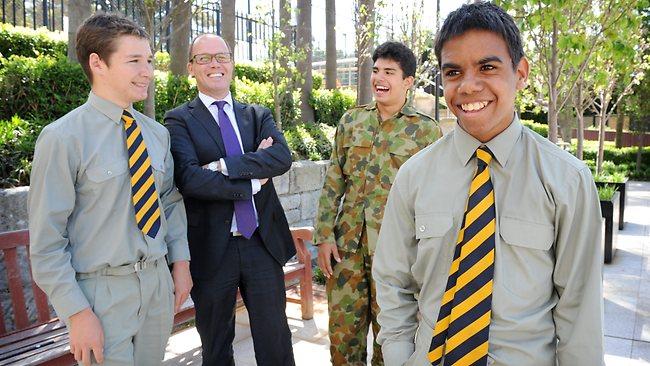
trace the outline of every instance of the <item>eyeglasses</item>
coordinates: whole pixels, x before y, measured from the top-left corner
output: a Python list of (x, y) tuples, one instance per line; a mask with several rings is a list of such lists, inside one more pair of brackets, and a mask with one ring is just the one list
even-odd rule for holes
[(198, 54), (193, 56), (190, 60), (198, 64), (202, 65), (211, 63), (213, 58), (219, 63), (228, 63), (232, 61), (232, 57), (231, 53), (223, 53), (209, 54)]

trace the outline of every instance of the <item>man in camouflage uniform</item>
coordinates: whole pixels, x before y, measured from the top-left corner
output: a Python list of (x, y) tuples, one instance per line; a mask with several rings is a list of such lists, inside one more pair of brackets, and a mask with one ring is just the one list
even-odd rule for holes
[[(343, 116), (336, 132), (334, 147), (319, 204), (315, 242), (319, 247), (318, 264), (328, 278), (326, 286), (328, 297), (330, 349), (333, 365), (365, 365), (367, 357), (366, 344), (367, 333), (371, 323), (375, 340), (379, 329), (376, 317), (379, 311), (375, 298), (375, 287), (371, 277), (372, 257), (380, 228), (384, 208), (391, 185), (399, 168), (408, 158), (440, 137), (440, 129), (432, 118), (415, 110), (407, 100), (407, 93), (413, 84), (416, 65), (415, 57), (410, 49), (398, 42), (387, 42), (378, 47), (372, 57), (374, 64), (371, 80), (375, 102), (349, 110)], [(375, 341), (372, 361), (372, 365), (383, 365), (380, 345)]]

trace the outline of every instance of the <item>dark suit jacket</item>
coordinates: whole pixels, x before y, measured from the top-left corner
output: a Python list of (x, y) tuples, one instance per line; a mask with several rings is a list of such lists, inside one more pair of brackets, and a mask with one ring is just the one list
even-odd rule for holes
[[(229, 238), (234, 207), (233, 201), (254, 198), (258, 216), (258, 232), (265, 246), (276, 261), (283, 266), (296, 252), (284, 213), (271, 178), (253, 197), (250, 179), (268, 178), (280, 175), (289, 170), (292, 160), (286, 141), (277, 128), (269, 110), (259, 106), (242, 104), (235, 101), (233, 107), (242, 141), (244, 154), (236, 157), (226, 157), (225, 148), (218, 125), (199, 97), (166, 113), (164, 120), (171, 136), (171, 150), (174, 160), (176, 184), (184, 198), (188, 221), (188, 237), (191, 256), (190, 269), (194, 278), (207, 279), (214, 276), (223, 256)], [(204, 164), (224, 158), (230, 176), (202, 168)], [(274, 144), (267, 149), (256, 151), (263, 138), (273, 137)]]

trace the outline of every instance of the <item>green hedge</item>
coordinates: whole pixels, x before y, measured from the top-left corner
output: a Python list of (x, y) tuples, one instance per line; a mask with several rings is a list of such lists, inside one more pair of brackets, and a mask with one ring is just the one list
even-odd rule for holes
[(37, 58), (32, 58), (21, 56), (12, 56), (8, 59), (0, 59), (0, 119), (9, 119), (15, 115), (28, 119), (48, 120), (52, 121), (62, 116), (75, 107), (85, 102), (90, 88), (80, 65), (71, 63), (62, 57), (41, 56)]
[(51, 32), (44, 28), (33, 30), (29, 28), (19, 27), (15, 27), (9, 24), (0, 23), (0, 56), (7, 57), (11, 55), (34, 57), (45, 55), (51, 56), (66, 55), (67, 51), (67, 43), (64, 35), (60, 32)]
[(14, 117), (8, 120), (0, 120), (0, 156), (3, 156), (0, 160), (0, 187), (10, 187), (28, 184), (30, 174), (35, 142), (45, 123), (37, 121), (27, 121), (18, 117)]
[(356, 92), (349, 90), (314, 90), (312, 94), (312, 104), (314, 107), (316, 121), (335, 127), (338, 125), (340, 119), (344, 112), (355, 106), (356, 100)]
[(540, 123), (537, 123), (531, 120), (527, 120), (523, 119), (521, 121), (523, 125), (524, 125), (532, 130), (537, 133), (546, 138), (548, 137), (548, 125)]
[(332, 149), (332, 143), (334, 136), (335, 128), (326, 124), (320, 123), (306, 123), (301, 125), (285, 127), (283, 131), (288, 144), (292, 152), (293, 158), (295, 160), (309, 159), (310, 160), (325, 160), (330, 158)]

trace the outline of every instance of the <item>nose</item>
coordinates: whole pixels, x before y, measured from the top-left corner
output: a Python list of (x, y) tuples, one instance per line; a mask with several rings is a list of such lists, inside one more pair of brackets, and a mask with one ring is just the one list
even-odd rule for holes
[(465, 74), (458, 87), (458, 92), (464, 94), (471, 94), (476, 93), (482, 91), (483, 87), (483, 83), (479, 76), (472, 72), (469, 72)]
[(145, 65), (141, 68), (140, 73), (140, 75), (149, 79), (151, 79), (153, 76), (153, 63), (145, 63)]

